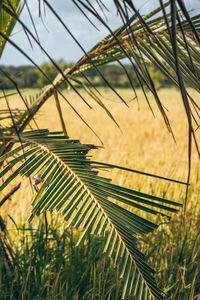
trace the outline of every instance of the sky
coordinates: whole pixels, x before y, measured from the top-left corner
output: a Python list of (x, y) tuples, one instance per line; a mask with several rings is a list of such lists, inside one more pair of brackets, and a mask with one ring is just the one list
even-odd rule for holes
[[(42, 45), (49, 54), (56, 60), (63, 59), (67, 62), (75, 62), (80, 59), (83, 54), (82, 50), (77, 45), (52, 13), (45, 7), (45, 14), (42, 5), (43, 19), (39, 18), (38, 14), (38, 0), (27, 0)], [(94, 22), (98, 29), (95, 29), (81, 13), (73, 3), (72, 0), (49, 0), (49, 2), (54, 8), (66, 25), (73, 33), (79, 42), (86, 51), (90, 50), (96, 43), (109, 33), (107, 29), (102, 25), (88, 13), (87, 14)], [(33, 41), (33, 48), (32, 48), (20, 24), (17, 24), (13, 32), (11, 39), (18, 45), (23, 48), (25, 52), (29, 54), (34, 61), (39, 64), (49, 60), (45, 55)], [(7, 43), (3, 54), (0, 60), (0, 65), (14, 65), (14, 66), (31, 64), (29, 60)], [(113, 0), (104, 0), (103, 2), (108, 8), (107, 16), (108, 22), (112, 29), (117, 28), (120, 24), (120, 18), (116, 15), (116, 10), (113, 4)], [(157, 7), (159, 2), (158, 0), (134, 0), (135, 6), (139, 9), (141, 14), (144, 14)], [(31, 23), (28, 11), (25, 6), (20, 18), (33, 33), (33, 27)], [(186, 0), (185, 2), (189, 9), (198, 9), (200, 14), (200, 0)]]

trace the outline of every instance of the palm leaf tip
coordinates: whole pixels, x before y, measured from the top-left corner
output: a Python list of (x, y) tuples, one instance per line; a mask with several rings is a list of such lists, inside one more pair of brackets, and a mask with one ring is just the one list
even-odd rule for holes
[[(34, 179), (41, 178), (37, 183), (38, 191), (33, 201), (33, 208), (29, 220), (30, 222), (36, 214), (38, 215), (48, 210), (61, 212), (68, 225), (81, 229), (81, 233), (77, 245), (84, 241), (88, 234), (101, 235), (105, 241), (104, 251), (112, 260), (114, 265), (119, 264), (121, 272), (120, 275), (124, 282), (123, 299), (129, 294), (133, 295), (139, 299), (162, 299), (163, 295), (162, 291), (157, 287), (154, 277), (154, 270), (148, 266), (144, 254), (138, 249), (139, 237), (156, 229), (157, 225), (141, 217), (120, 205), (125, 203), (142, 211), (146, 211), (151, 214), (157, 214), (163, 211), (174, 212), (174, 207), (181, 205), (165, 199), (142, 193), (123, 187), (112, 184), (110, 180), (99, 175), (97, 172), (103, 168), (108, 169), (108, 165), (93, 163), (88, 156), (89, 150), (99, 148), (90, 144), (85, 145), (76, 140), (69, 140), (63, 135), (54, 133), (52, 134), (47, 131), (34, 131), (21, 134), (22, 145), (17, 147), (5, 155), (1, 157), (1, 160), (7, 159), (9, 162), (1, 172), (6, 179), (0, 189), (1, 190), (9, 184), (17, 175), (30, 176)], [(18, 142), (18, 137), (10, 137), (10, 142)], [(11, 169), (15, 168), (14, 172), (10, 174)]]

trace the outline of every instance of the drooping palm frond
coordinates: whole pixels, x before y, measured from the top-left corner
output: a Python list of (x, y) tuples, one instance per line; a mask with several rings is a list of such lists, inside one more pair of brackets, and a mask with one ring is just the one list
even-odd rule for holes
[[(188, 183), (190, 179), (192, 144), (192, 137), (198, 153), (200, 157), (199, 147), (193, 126), (193, 118), (199, 128), (199, 126), (193, 113), (192, 106), (198, 119), (199, 117), (199, 106), (188, 94), (185, 83), (185, 79), (188, 79), (188, 68), (190, 74), (196, 75), (192, 78), (197, 80), (197, 87), (199, 93), (199, 73), (196, 69), (199, 69), (199, 58), (195, 69), (195, 59), (190, 52), (196, 47), (196, 53), (199, 57), (199, 47), (200, 43), (199, 32), (199, 16), (191, 17), (187, 9), (183, 0), (171, 0), (167, 2), (159, 0), (160, 6), (158, 9), (162, 12), (164, 23), (163, 23), (166, 35), (163, 42), (162, 34), (157, 27), (151, 29), (152, 19), (149, 23), (144, 15), (143, 17), (136, 8), (133, 0), (126, 0), (122, 1), (118, 0), (114, 1), (117, 10), (125, 26), (126, 33), (129, 35), (128, 40), (128, 46), (131, 50), (131, 56), (127, 54), (126, 47), (123, 47), (120, 39), (116, 36), (116, 32), (112, 32), (90, 1), (85, 2), (81, 0), (77, 0), (80, 4), (108, 28), (114, 40), (118, 45), (120, 49), (129, 59), (133, 56), (134, 60), (133, 66), (138, 75), (138, 79), (143, 85), (143, 79), (145, 84), (154, 96), (160, 110), (167, 126), (172, 133), (168, 119), (159, 98), (153, 82), (148, 70), (145, 66), (144, 56), (147, 55), (142, 49), (146, 46), (137, 41), (136, 35), (130, 26), (131, 18), (129, 11), (131, 11), (137, 19), (136, 28), (141, 27), (146, 38), (143, 38), (143, 42), (147, 43), (146, 53), (150, 52), (150, 59), (171, 80), (171, 74), (167, 74), (167, 69), (163, 67), (160, 61), (156, 62), (158, 56), (162, 58), (171, 67), (175, 74), (175, 79), (181, 93), (188, 123)], [(187, 197), (188, 191), (187, 189), (184, 209), (186, 210)], [(169, 14), (165, 9), (169, 5)], [(144, 78), (139, 78), (141, 72)], [(159, 34), (157, 39), (157, 29)], [(167, 55), (163, 57), (163, 52)], [(153, 48), (153, 53), (150, 49)], [(184, 22), (182, 25), (182, 18)], [(134, 66), (135, 62), (137, 67)]]
[[(37, 131), (27, 132), (21, 135), (21, 142), (23, 143), (0, 158), (1, 161), (7, 161), (0, 175), (4, 180), (0, 188), (1, 192), (17, 175), (30, 176), (40, 185), (38, 192), (33, 201), (33, 206), (31, 215), (29, 220), (31, 221), (33, 217), (49, 210), (61, 212), (68, 225), (81, 229), (82, 233), (77, 245), (83, 242), (88, 233), (102, 235), (105, 240), (105, 244), (104, 251), (112, 258), (114, 265), (119, 264), (121, 271), (121, 277), (124, 278), (124, 283), (123, 300), (127, 294), (136, 296), (136, 299), (163, 299), (163, 292), (157, 287), (153, 276), (154, 271), (147, 265), (144, 254), (141, 253), (138, 247), (138, 241), (139, 237), (155, 229), (159, 226), (135, 214), (129, 210), (124, 208), (123, 203), (127, 206), (139, 209), (150, 214), (166, 216), (166, 212), (171, 213), (176, 213), (181, 204), (165, 199), (116, 185), (112, 184), (111, 180), (98, 175), (98, 171), (104, 169), (108, 170), (109, 165), (104, 164), (91, 161), (87, 154), (92, 149), (96, 149), (95, 145), (85, 145), (75, 140), (69, 140), (64, 136), (57, 133), (48, 134), (48, 131)], [(4, 135), (4, 141), (14, 142), (17, 143), (19, 137), (12, 137)], [(14, 172), (10, 172), (14, 167)]]
[[(152, 84), (152, 80), (145, 65), (147, 63), (151, 63), (157, 67), (166, 77), (179, 87), (180, 85), (176, 74), (177, 64), (174, 55), (174, 51), (171, 42), (171, 38), (168, 30), (172, 31), (172, 22), (170, 12), (165, 16), (159, 16), (163, 9), (160, 7), (144, 17), (146, 28), (139, 22), (137, 13), (129, 18), (127, 22), (105, 38), (94, 47), (79, 61), (80, 67), (73, 73), (75, 74), (97, 66), (116, 61), (128, 57), (132, 64), (136, 73), (139, 83), (150, 90), (154, 96), (160, 110), (167, 124), (168, 124), (165, 112), (154, 88)], [(200, 56), (198, 45), (194, 39), (190, 27), (185, 19), (179, 11), (181, 21), (177, 23), (176, 35), (178, 47), (178, 58), (180, 71), (185, 81), (190, 82), (188, 83), (200, 93), (200, 86), (199, 82), (200, 74), (199, 68)], [(196, 15), (190, 18), (195, 28), (200, 35), (200, 15)], [(191, 106), (196, 106), (193, 100), (190, 96)], [(169, 0), (163, 7), (167, 7), (171, 4)]]

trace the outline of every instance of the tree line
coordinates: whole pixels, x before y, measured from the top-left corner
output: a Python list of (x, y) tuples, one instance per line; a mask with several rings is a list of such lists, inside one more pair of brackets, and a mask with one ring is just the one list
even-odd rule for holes
[[(28, 66), (0, 66), (0, 89), (11, 89), (14, 87), (12, 82), (8, 79), (5, 79), (5, 73), (11, 77), (17, 84), (19, 88), (39, 88), (43, 87), (49, 83), (47, 79), (33, 66), (26, 65)], [(110, 64), (99, 67), (102, 74), (113, 87), (129, 88), (132, 84), (136, 89), (140, 86), (138, 81), (137, 76), (133, 69), (131, 65), (125, 65), (126, 71), (119, 65), (115, 64)], [(159, 70), (159, 69), (152, 65), (148, 65), (148, 70), (152, 78), (156, 88), (161, 88), (168, 87), (172, 86), (172, 82), (167, 79)], [(91, 82), (97, 87), (101, 87), (105, 86), (105, 82), (102, 77), (98, 76), (97, 71), (93, 68), (84, 73)], [(53, 80), (57, 74), (57, 70), (52, 63), (48, 62), (47, 63), (43, 63), (40, 67), (49, 79)], [(64, 70), (72, 66), (72, 64), (67, 64), (62, 59), (56, 62), (60, 68)], [(83, 75), (79, 74), (75, 76), (79, 79), (86, 82)], [(129, 80), (126, 74), (127, 71), (129, 75)]]

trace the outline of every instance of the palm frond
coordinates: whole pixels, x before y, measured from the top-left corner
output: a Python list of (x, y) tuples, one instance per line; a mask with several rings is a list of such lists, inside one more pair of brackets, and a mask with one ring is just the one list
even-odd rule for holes
[[(33, 201), (33, 206), (31, 215), (29, 221), (35, 216), (50, 210), (61, 212), (68, 225), (81, 229), (82, 233), (77, 245), (83, 242), (88, 233), (101, 235), (105, 241), (104, 252), (108, 254), (112, 259), (115, 265), (119, 263), (121, 272), (121, 278), (124, 278), (124, 283), (123, 300), (127, 294), (134, 295), (138, 299), (163, 299), (163, 293), (157, 286), (153, 275), (154, 271), (147, 264), (144, 254), (139, 251), (138, 244), (138, 239), (143, 235), (156, 229), (158, 225), (153, 223), (142, 217), (135, 214), (129, 209), (124, 209), (123, 204), (127, 205), (131, 208), (136, 208), (149, 214), (160, 215), (168, 217), (168, 213), (175, 213), (182, 204), (112, 184), (110, 180), (99, 175), (99, 170), (108, 169), (108, 165), (91, 161), (88, 155), (89, 150), (98, 148), (93, 145), (85, 145), (75, 140), (69, 140), (64, 136), (57, 133), (48, 134), (48, 131), (35, 131), (24, 133), (20, 136), (22, 144), (0, 158), (0, 161), (7, 161), (0, 175), (4, 180), (0, 188), (1, 192), (17, 175), (30, 176), (35, 180), (35, 184), (41, 185)], [(18, 143), (18, 137), (4, 136), (4, 141), (8, 141), (14, 143)], [(11, 174), (10, 171), (14, 168), (15, 169)]]
[[(16, 19), (12, 17), (9, 13), (7, 13), (3, 6), (8, 7), (9, 7), (9, 3), (11, 3), (15, 10), (17, 15), (19, 16), (20, 15), (23, 8), (23, 4), (21, 0), (12, 0), (6, 1), (8, 0), (3, 0), (0, 7), (0, 31), (4, 33), (5, 35), (10, 36), (12, 32), (17, 21)], [(6, 43), (6, 41), (4, 38), (0, 37), (0, 58), (1, 56), (3, 51)]]
[[(82, 63), (85, 59), (85, 62), (89, 59), (85, 56), (80, 60), (80, 67), (72, 74), (75, 74), (93, 67), (93, 63), (96, 65), (100, 65), (115, 61), (117, 59), (121, 59), (126, 57), (127, 53), (122, 51), (122, 46), (134, 60), (136, 69), (140, 72), (140, 76), (143, 82), (148, 84), (150, 86), (147, 75), (145, 72), (144, 61), (155, 64), (168, 78), (178, 85), (177, 78), (174, 76), (176, 68), (174, 57), (169, 34), (164, 16), (156, 16), (161, 12), (161, 8), (158, 8), (145, 17), (144, 18), (149, 28), (148, 33), (138, 22), (137, 14), (129, 19), (129, 27), (127, 30), (127, 24), (118, 28), (114, 33), (115, 37), (111, 34), (106, 37), (88, 52), (90, 59), (87, 63)], [(190, 80), (190, 84), (199, 92), (200, 87), (198, 83), (199, 79), (199, 61), (200, 57), (198, 49), (198, 46), (193, 39), (190, 28), (184, 18), (181, 23), (177, 25), (177, 39), (179, 51), (179, 60), (182, 73), (185, 79)], [(199, 32), (200, 16), (196, 15), (191, 18), (197, 31)], [(188, 56), (186, 47), (190, 47), (192, 62)], [(169, 25), (171, 30), (171, 18), (169, 13), (167, 16)], [(185, 35), (186, 40), (183, 40), (181, 29), (181, 25)], [(191, 74), (192, 78), (187, 78), (187, 72)], [(169, 2), (164, 5), (169, 6)], [(134, 35), (135, 41), (133, 39), (132, 35)], [(134, 44), (136, 40), (137, 45)], [(196, 69), (194, 73), (194, 68)]]

